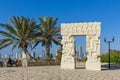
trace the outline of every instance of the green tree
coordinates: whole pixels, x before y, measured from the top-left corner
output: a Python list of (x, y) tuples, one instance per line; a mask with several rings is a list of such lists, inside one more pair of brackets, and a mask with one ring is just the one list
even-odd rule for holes
[(4, 28), (5, 29), (4, 31), (0, 30), (0, 34), (5, 38), (0, 39), (0, 49), (2, 49), (10, 45), (14, 46), (12, 48), (12, 50), (16, 48), (17, 46), (17, 48), (21, 48), (23, 50), (27, 57), (27, 59), (30, 58), (28, 59), (32, 59), (32, 57), (30, 53), (29, 53), (27, 49), (30, 45), (31, 47), (33, 42), (34, 42), (35, 38), (39, 32), (37, 32), (38, 30), (36, 29), (39, 29), (38, 26), (35, 21), (34, 18), (31, 19), (23, 17), (24, 16), (18, 17), (14, 16), (11, 18), (9, 18), (10, 23), (8, 23), (0, 24), (1, 25), (0, 27)]
[(39, 40), (41, 41), (37, 40), (35, 46), (42, 41), (42, 47), (43, 45), (46, 49), (46, 56), (47, 54), (46, 58), (49, 59), (50, 57), (50, 49), (52, 46), (52, 42), (58, 45), (58, 44), (62, 44), (60, 42), (61, 37), (60, 34), (60, 28), (58, 27), (56, 27), (56, 25), (58, 18), (53, 19), (52, 17), (45, 17), (43, 18), (39, 17), (40, 25), (40, 27), (42, 31), (42, 35), (39, 36), (43, 38)]
[(38, 55), (35, 59), (36, 61), (40, 61), (41, 59)]
[[(120, 51), (116, 50), (110, 50), (110, 62), (113, 63), (120, 63)], [(108, 53), (104, 54), (101, 54), (101, 62), (108, 62)]]

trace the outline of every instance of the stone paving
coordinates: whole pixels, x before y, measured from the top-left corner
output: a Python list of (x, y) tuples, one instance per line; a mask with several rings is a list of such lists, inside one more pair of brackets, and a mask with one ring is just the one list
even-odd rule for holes
[(82, 67), (78, 69), (73, 70), (67, 69), (68, 70), (60, 69), (60, 66), (35, 66), (37, 67), (33, 66), (35, 67), (12, 67), (0, 68), (0, 80), (120, 80), (120, 69), (113, 69), (109, 70), (105, 69), (101, 71), (93, 71), (85, 70), (84, 67)]

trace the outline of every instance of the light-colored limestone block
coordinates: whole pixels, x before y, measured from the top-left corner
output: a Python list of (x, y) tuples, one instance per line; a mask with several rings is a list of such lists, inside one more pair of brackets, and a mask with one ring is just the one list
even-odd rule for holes
[(62, 53), (61, 68), (66, 69), (75, 69), (75, 63), (74, 59), (75, 55), (75, 51), (74, 42), (75, 44), (74, 36), (86, 36), (86, 50), (87, 54), (86, 69), (91, 70), (99, 70), (99, 71), (101, 70), (100, 57), (99, 58), (100, 54), (100, 40), (101, 26), (100, 28), (101, 23), (99, 22), (91, 22), (87, 23), (75, 23), (65, 24), (61, 24), (61, 31), (62, 39), (63, 49)]
[(27, 67), (28, 65), (28, 64), (27, 60), (22, 60), (22, 67)]

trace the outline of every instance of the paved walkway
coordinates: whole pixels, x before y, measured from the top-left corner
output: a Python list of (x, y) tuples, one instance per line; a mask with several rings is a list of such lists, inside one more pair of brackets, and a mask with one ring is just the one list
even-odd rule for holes
[(60, 66), (39, 66), (35, 67), (23, 67), (25, 68), (19, 67), (4, 68), (0, 68), (0, 80), (120, 80), (120, 69), (116, 69), (108, 70), (107, 69), (100, 71), (90, 71), (80, 68), (82, 69), (70, 70), (66, 70), (60, 69)]

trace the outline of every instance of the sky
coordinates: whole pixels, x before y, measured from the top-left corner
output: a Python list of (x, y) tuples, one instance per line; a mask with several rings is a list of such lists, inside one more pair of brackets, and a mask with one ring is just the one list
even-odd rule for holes
[[(120, 0), (0, 0), (0, 23), (7, 23), (9, 22), (8, 19), (9, 18), (13, 16), (21, 16), (30, 17), (30, 18), (34, 17), (39, 24), (38, 17), (52, 16), (54, 18), (58, 17), (59, 18), (58, 21), (57, 26), (61, 27), (60, 26), (61, 23), (65, 23), (88, 22), (101, 22), (101, 37), (101, 53), (106, 53), (108, 49), (108, 44), (104, 42), (104, 37), (108, 38), (107, 39), (107, 40), (111, 40), (114, 35), (115, 39), (115, 43), (111, 43), (111, 49), (113, 49), (120, 50), (120, 12)], [(83, 45), (85, 49), (85, 37), (76, 37), (76, 44), (78, 44)], [(12, 53), (16, 53), (17, 49), (13, 52), (11, 52), (11, 46), (0, 51), (0, 53), (8, 53), (8, 54)], [(39, 53), (41, 52), (43, 48), (39, 45), (34, 51), (37, 53)], [(54, 45), (51, 50), (51, 53), (55, 53), (56, 49), (60, 47), (53, 44)], [(77, 45), (78, 48), (79, 45)], [(2, 38), (1, 35), (0, 37)]]

